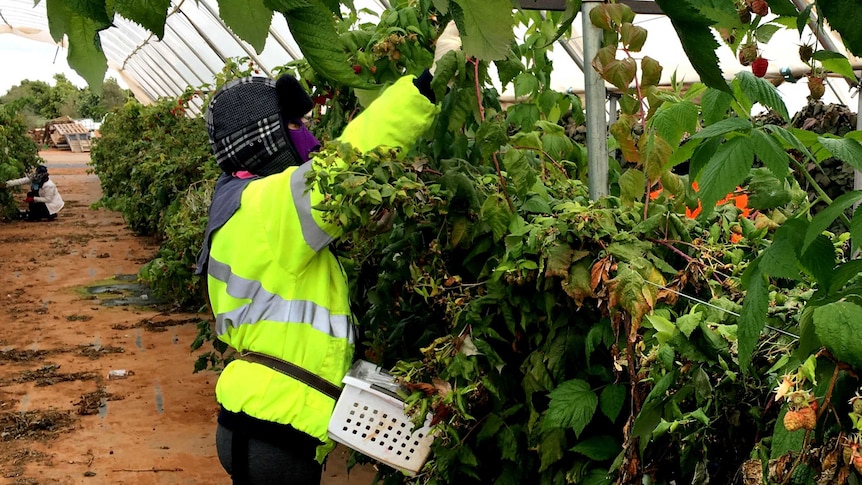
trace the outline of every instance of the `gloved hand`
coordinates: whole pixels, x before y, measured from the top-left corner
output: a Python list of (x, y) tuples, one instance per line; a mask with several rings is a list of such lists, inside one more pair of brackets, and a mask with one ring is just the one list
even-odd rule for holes
[(33, 203), (34, 201), (34, 197), (30, 196), (31, 197), (27, 197), (25, 200), (26, 203)]
[(450, 21), (445, 28), (440, 36), (437, 40), (435, 48), (434, 59), (432, 66), (429, 70), (433, 76), (438, 61), (450, 51), (461, 51), (462, 44), (459, 31), (454, 21)]

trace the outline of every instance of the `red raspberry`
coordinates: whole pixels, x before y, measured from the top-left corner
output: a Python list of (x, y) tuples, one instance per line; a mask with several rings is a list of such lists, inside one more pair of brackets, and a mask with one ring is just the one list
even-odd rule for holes
[(751, 11), (755, 14), (762, 17), (766, 16), (769, 12), (769, 8), (768, 3), (764, 0), (753, 0), (750, 5)]
[(763, 77), (767, 71), (768, 65), (768, 61), (761, 57), (757, 57), (751, 64), (752, 71), (755, 76), (759, 77)]
[(359, 74), (360, 74), (362, 70), (362, 66), (358, 64), (352, 66), (354, 73)]

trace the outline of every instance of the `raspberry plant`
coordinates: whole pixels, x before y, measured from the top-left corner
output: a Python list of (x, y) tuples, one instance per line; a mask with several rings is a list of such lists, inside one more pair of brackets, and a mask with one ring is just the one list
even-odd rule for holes
[[(38, 146), (27, 134), (27, 127), (24, 119), (13, 105), (0, 105), (0, 157), (0, 181), (20, 178), (28, 173), (32, 173), (36, 166), (45, 162), (38, 155)], [(0, 217), (5, 218), (13, 217), (17, 213), (19, 204), (18, 197), (20, 190), (16, 188), (0, 189)]]
[[(860, 230), (844, 212), (862, 198), (856, 191), (830, 199), (805, 168), (830, 156), (862, 168), (862, 148), (855, 133), (836, 137), (788, 127), (789, 114), (772, 84), (745, 71), (726, 82), (709, 46), (717, 46), (709, 28), (723, 29), (732, 48), (755, 28), (757, 42), (768, 42), (768, 31), (755, 16), (743, 23), (735, 2), (658, 1), (675, 24), (703, 83), (660, 87), (661, 66), (638, 53), (648, 38), (625, 5), (607, 4), (593, 10), (591, 21), (605, 31), (605, 46), (590, 63), (621, 93), (619, 120), (609, 130), (619, 155), (611, 162), (611, 196), (592, 202), (586, 192), (585, 148), (568, 137), (562, 122), (584, 119), (578, 97), (549, 89), (552, 63), (546, 47), (568, 32), (579, 2), (562, 13), (511, 12), (509, 1), (399, 1), (374, 24), (355, 25), (354, 13), (335, 19), (314, 0), (302, 3), (267, 1), (262, 6), (287, 13), (292, 32), (309, 55), (280, 69), (299, 74), (326, 109), (314, 110), (314, 129), (325, 142), (321, 163), (340, 158), (342, 168), (312, 173), (308, 183), (321, 184), (335, 196), (319, 208), (345, 229), (338, 251), (350, 276), (361, 336), (360, 355), (393, 370), (409, 391), (404, 397), (418, 420), (430, 411), (440, 434), (431, 459), (413, 483), (686, 483), (702, 479), (731, 484), (740, 469), (764, 482), (809, 483), (832, 472), (853, 473), (859, 445), (842, 437), (857, 425), (848, 418), (862, 360), (858, 342), (859, 262), (848, 258), (847, 235), (859, 240)], [(381, 150), (362, 156), (332, 141), (346, 121), (372, 99), (381, 86), (404, 74), (417, 74), (430, 63), (435, 36), (451, 17), (463, 28), (465, 49), (441, 60), (434, 81), (442, 112), (432, 130), (406, 154)], [(188, 254), (197, 252), (203, 222), (201, 208), (214, 166), (210, 160), (194, 159), (207, 168), (168, 192), (173, 224), (159, 258), (144, 271), (152, 277), (162, 271), (169, 294), (196, 295)], [(813, 430), (787, 431), (772, 388), (803, 365), (822, 413)], [(169, 164), (206, 150), (201, 124), (193, 120), (190, 127), (127, 156)], [(166, 168), (146, 162), (124, 205), (152, 204), (149, 215), (166, 209), (157, 196)], [(853, 14), (847, 4), (816, 5), (858, 52), (860, 35), (839, 16)], [(813, 216), (791, 172), (808, 179), (826, 209)], [(166, 100), (150, 119), (184, 126), (174, 100)], [(794, 23), (799, 15), (788, 2), (769, 1), (769, 11)], [(846, 60), (812, 52), (829, 71), (846, 73)], [(501, 107), (495, 81), (514, 88), (518, 102)], [(748, 215), (733, 204), (716, 204), (739, 190), (749, 197)], [(99, 172), (107, 188), (127, 173), (107, 167)], [(215, 348), (197, 368), (221, 366), (223, 348)], [(402, 483), (406, 478), (382, 466), (379, 478), (385, 483)], [(330, 43), (322, 47), (303, 30), (313, 23)], [(814, 450), (838, 453), (851, 450), (845, 460), (818, 460)], [(756, 104), (770, 109), (774, 119), (752, 117)], [(213, 338), (202, 325), (197, 347)], [(222, 13), (241, 32), (238, 13)], [(524, 27), (524, 39), (514, 42), (515, 25)], [(185, 151), (170, 151), (180, 133)], [(837, 222), (846, 234), (823, 232)], [(684, 215), (699, 204), (703, 208), (694, 218)]]

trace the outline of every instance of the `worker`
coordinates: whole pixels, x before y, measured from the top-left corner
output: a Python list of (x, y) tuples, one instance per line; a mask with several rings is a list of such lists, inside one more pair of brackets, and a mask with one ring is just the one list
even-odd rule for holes
[(64, 206), (64, 202), (55, 184), (50, 178), (47, 167), (43, 165), (38, 165), (34, 173), (28, 176), (0, 183), (1, 188), (30, 184), (30, 188), (24, 201), (28, 204), (28, 209), (23, 216), (29, 221), (52, 221), (56, 219), (58, 213)]
[[(314, 104), (297, 80), (285, 74), (276, 81), (259, 76), (228, 81), (211, 99), (206, 114), (207, 128), (215, 158), (223, 172), (217, 181), (196, 273), (206, 275), (209, 303), (215, 318), (217, 337), (236, 350), (236, 357), (222, 370), (216, 385), (216, 398), (220, 406), (216, 439), (218, 457), (235, 484), (320, 484), (324, 457), (335, 447), (326, 432), (343, 379), (354, 358), (354, 335), (346, 275), (328, 245), (341, 235), (338, 226), (325, 220), (314, 207), (326, 197), (318, 187), (306, 187), (306, 172), (323, 169), (311, 155), (320, 144), (300, 120)], [(430, 126), (439, 110), (430, 87), (434, 65), (446, 52), (460, 46), (459, 33), (452, 22), (438, 39), (433, 69), (397, 80), (347, 126), (339, 139), (364, 153), (379, 146), (408, 149)]]

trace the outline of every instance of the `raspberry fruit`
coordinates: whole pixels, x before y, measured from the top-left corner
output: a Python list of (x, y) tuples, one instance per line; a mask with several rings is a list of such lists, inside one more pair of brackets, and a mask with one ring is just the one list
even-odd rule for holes
[(747, 66), (751, 64), (758, 56), (757, 47), (755, 43), (749, 43), (740, 47), (738, 54), (739, 61), (743, 66)]
[(811, 99), (815, 100), (819, 100), (825, 93), (824, 77), (813, 75), (808, 75), (808, 85)]
[(802, 407), (799, 411), (802, 420), (801, 427), (807, 430), (813, 430), (816, 426), (816, 418), (817, 420), (816, 412), (814, 408), (810, 406)]
[(751, 64), (752, 71), (755, 76), (759, 77), (763, 77), (767, 71), (768, 65), (768, 61), (761, 57), (757, 57)]
[(813, 56), (814, 50), (812, 46), (807, 44), (804, 44), (799, 46), (799, 55), (801, 60), (806, 63), (811, 60), (812, 56)]
[(750, 5), (751, 11), (755, 14), (762, 17), (768, 15), (769, 11), (768, 3), (764, 0), (753, 0)]
[(744, 24), (749, 24), (751, 21), (751, 10), (747, 7), (739, 8), (737, 12), (739, 17), (740, 22)]
[(362, 66), (358, 64), (352, 66), (354, 73), (359, 74), (360, 74), (362, 70)]
[(793, 410), (788, 410), (785, 415), (783, 419), (783, 423), (786, 430), (792, 432), (797, 430), (802, 429), (803, 423), (805, 418), (801, 415), (799, 411)]

